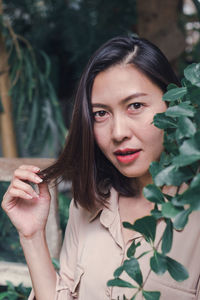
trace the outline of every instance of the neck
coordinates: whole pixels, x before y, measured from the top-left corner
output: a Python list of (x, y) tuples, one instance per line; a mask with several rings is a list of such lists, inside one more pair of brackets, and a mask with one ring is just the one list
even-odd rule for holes
[(147, 175), (141, 177), (133, 178), (133, 183), (135, 188), (136, 186), (137, 192), (137, 196), (139, 197), (143, 197), (143, 189), (146, 185), (154, 183), (153, 182), (152, 178), (149, 172), (148, 174), (145, 174)]

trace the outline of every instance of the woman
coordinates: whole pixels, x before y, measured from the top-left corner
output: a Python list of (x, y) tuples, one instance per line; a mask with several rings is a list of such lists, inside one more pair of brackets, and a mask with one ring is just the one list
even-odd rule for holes
[[(139, 234), (123, 228), (122, 221), (128, 221), (132, 223), (137, 219), (149, 214), (154, 205), (146, 200), (142, 193), (143, 187), (153, 181), (148, 170), (150, 162), (158, 160), (163, 149), (163, 131), (155, 127), (152, 123), (154, 115), (165, 111), (167, 107), (162, 97), (169, 83), (180, 84), (167, 60), (159, 49), (146, 40), (133, 37), (117, 37), (109, 41), (100, 48), (90, 60), (81, 79), (77, 92), (71, 127), (63, 153), (55, 164), (42, 172), (35, 166), (22, 166), (16, 170), (10, 186), (4, 197), (2, 206), (19, 232), (20, 240), (30, 272), (36, 300), (70, 300), (74, 299), (85, 300), (123, 299), (123, 294), (130, 298), (134, 294), (133, 290), (128, 290), (116, 287), (108, 289), (106, 282), (113, 277), (113, 271), (126, 259), (126, 252), (134, 238), (141, 241), (141, 246), (137, 248), (137, 255), (148, 249), (148, 245)], [(184, 232), (175, 233), (171, 256), (184, 264), (189, 271), (191, 277), (183, 283), (174, 282), (167, 274), (161, 277), (156, 276), (153, 272), (149, 273), (149, 256), (142, 257), (140, 262), (145, 282), (145, 290), (161, 290), (161, 299), (180, 299), (184, 300), (199, 299), (198, 284), (200, 271), (197, 266), (199, 245), (198, 214), (193, 214)], [(60, 259), (61, 270), (58, 275), (52, 265), (45, 237), (45, 227), (49, 210), (50, 198), (46, 181), (61, 177), (72, 181), (74, 199), (71, 203), (69, 219)], [(164, 222), (160, 221), (157, 227), (157, 243), (164, 229)], [(38, 195), (26, 181), (38, 184), (39, 190)], [(142, 299), (141, 293), (135, 299)], [(187, 246), (184, 244), (187, 237)], [(184, 247), (188, 248), (181, 252)]]

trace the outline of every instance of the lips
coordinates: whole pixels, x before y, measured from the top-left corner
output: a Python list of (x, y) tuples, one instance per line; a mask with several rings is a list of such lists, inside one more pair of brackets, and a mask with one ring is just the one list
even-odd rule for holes
[(114, 154), (115, 154), (117, 159), (119, 162), (127, 164), (135, 160), (140, 155), (141, 149), (137, 149), (125, 148), (127, 149), (120, 150), (120, 149), (115, 151)]

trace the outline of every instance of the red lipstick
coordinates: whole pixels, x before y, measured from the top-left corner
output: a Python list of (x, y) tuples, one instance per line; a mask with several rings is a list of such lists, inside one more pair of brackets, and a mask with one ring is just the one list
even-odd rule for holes
[(139, 156), (141, 149), (133, 149), (128, 148), (121, 150), (117, 150), (113, 153), (115, 154), (118, 161), (122, 163), (127, 164), (135, 160)]

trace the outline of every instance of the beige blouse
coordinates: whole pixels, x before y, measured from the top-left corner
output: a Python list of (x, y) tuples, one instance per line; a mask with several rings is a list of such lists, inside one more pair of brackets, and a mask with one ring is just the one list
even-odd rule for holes
[[(112, 188), (109, 207), (93, 214), (88, 212), (82, 208), (76, 208), (72, 200), (70, 207), (70, 215), (62, 248), (60, 258), (60, 272), (57, 276), (57, 282), (55, 294), (55, 300), (123, 300), (123, 294), (129, 299), (135, 294), (133, 289), (115, 287), (111, 288), (106, 285), (108, 280), (113, 278), (113, 273), (115, 269), (121, 265), (126, 258), (126, 253), (132, 241), (131, 239), (125, 246), (123, 241), (120, 218), (118, 208), (118, 193)], [(144, 256), (139, 260), (144, 280), (148, 277), (146, 281), (144, 289), (148, 291), (161, 291), (161, 300), (200, 300), (200, 211), (190, 214), (189, 221), (184, 231), (174, 233), (173, 247), (168, 255), (183, 264), (189, 272), (189, 278), (182, 282), (175, 282), (167, 272), (163, 275), (159, 276), (152, 272), (149, 273), (149, 259), (153, 253)], [(142, 238), (140, 234), (136, 234), (133, 238), (141, 241), (141, 245), (136, 249), (136, 256), (150, 249), (148, 243)], [(165, 222), (161, 221), (157, 226), (156, 239), (157, 246), (161, 236), (165, 228)], [(131, 278), (123, 272), (121, 278), (131, 282)], [(143, 299), (141, 293), (136, 298), (136, 300)], [(28, 300), (33, 300), (34, 296), (32, 292)]]

